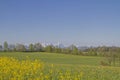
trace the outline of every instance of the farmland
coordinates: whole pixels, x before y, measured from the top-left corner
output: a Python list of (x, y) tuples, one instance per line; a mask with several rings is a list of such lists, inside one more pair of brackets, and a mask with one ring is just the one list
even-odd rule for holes
[(84, 56), (69, 55), (52, 53), (34, 52), (28, 52), (30, 53), (22, 52), (1, 52), (0, 55), (0, 66), (1, 70), (0, 75), (1, 73), (0, 78), (2, 80), (39, 80), (119, 80), (120, 78), (120, 68), (118, 67), (101, 66), (100, 63), (100, 61), (104, 58), (102, 57)]
[(101, 57), (97, 57), (85, 56), (81, 56), (71, 55), (61, 54), (51, 53), (37, 52), (27, 52), (29, 53), (25, 52), (1, 52), (0, 55), (1, 56), (15, 57), (16, 58), (19, 60), (23, 60), (26, 59), (26, 55), (27, 57), (28, 55), (31, 60), (38, 59), (39, 59), (46, 63), (51, 64), (60, 64), (71, 65), (75, 64), (73, 65), (99, 65), (99, 63), (102, 58)]

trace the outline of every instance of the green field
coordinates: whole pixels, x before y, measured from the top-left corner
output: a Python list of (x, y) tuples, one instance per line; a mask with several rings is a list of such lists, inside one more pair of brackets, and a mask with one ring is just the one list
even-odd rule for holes
[[(118, 67), (102, 66), (101, 67), (100, 62), (103, 58), (104, 57), (85, 56), (69, 55), (53, 53), (35, 52), (0, 52), (0, 62), (1, 60), (0, 66), (1, 70), (0, 75), (0, 80), (36, 80), (120, 80), (120, 68)], [(44, 69), (35, 65), (37, 65), (39, 64), (39, 60), (43, 62), (44, 64)], [(15, 58), (15, 60), (13, 59), (5, 58), (7, 57), (11, 57)], [(31, 67), (29, 67), (33, 64), (36, 64)], [(37, 60), (37, 61), (34, 60), (38, 59)], [(22, 66), (22, 67), (19, 66), (23, 65)], [(42, 67), (41, 63), (40, 64)], [(33, 66), (33, 70), (32, 68)], [(27, 61), (28, 60), (30, 61)]]
[(92, 65), (99, 66), (100, 65), (100, 61), (102, 58), (102, 57), (84, 56), (71, 55), (61, 54), (55, 53), (51, 53), (37, 52), (31, 52), (25, 53), (27, 52), (23, 53), (25, 52), (2, 52), (1, 51), (0, 56), (3, 56), (14, 57), (20, 60), (26, 59), (26, 55), (27, 57), (28, 55), (31, 60), (38, 59), (39, 59), (46, 63), (53, 64), (59, 64), (64, 65), (62, 64), (67, 65)]

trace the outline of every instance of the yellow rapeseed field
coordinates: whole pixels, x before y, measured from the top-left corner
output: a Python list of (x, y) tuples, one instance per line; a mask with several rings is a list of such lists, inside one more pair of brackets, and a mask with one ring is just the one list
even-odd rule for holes
[(77, 75), (75, 76), (77, 77), (72, 77), (72, 74), (69, 72), (68, 71), (63, 74), (64, 73), (59, 71), (56, 73), (58, 73), (55, 77), (53, 74), (55, 74), (55, 70), (54, 73), (53, 72), (54, 69), (52, 68), (55, 66), (51, 65), (50, 64), (50, 69), (49, 67), (48, 71), (44, 69), (44, 63), (38, 60), (36, 60), (32, 61), (28, 59), (29, 60), (25, 60), (19, 61), (17, 59), (10, 57), (0, 57), (0, 80), (53, 80), (51, 79), (66, 80), (66, 79), (69, 80), (69, 79), (80, 80), (82, 76), (82, 74), (81, 73)]
[(61, 68), (56, 68), (55, 65), (51, 64), (52, 65), (47, 65), (41, 61), (39, 60), (33, 60), (33, 61), (28, 58), (28, 59), (20, 61), (14, 58), (10, 57), (0, 57), (0, 80), (120, 80), (120, 68), (98, 66), (99, 67), (93, 66), (84, 66), (86, 65), (74, 67), (73, 69), (64, 69), (64, 67), (60, 69)]

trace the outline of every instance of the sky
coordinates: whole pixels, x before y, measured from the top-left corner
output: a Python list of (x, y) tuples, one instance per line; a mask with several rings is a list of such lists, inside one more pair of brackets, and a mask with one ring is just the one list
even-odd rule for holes
[(1, 44), (5, 41), (6, 41), (11, 44), (20, 43), (24, 43), (26, 44), (38, 42), (45, 43), (54, 43), (52, 44), (61, 43), (67, 45), (73, 44), (81, 46), (98, 46), (102, 45), (111, 46), (120, 46), (120, 1), (118, 0), (0, 0), (0, 44)]

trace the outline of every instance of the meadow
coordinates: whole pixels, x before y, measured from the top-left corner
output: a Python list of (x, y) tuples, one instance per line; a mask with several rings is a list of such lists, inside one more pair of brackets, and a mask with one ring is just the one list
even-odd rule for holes
[(118, 67), (106, 66), (102, 66), (101, 67), (100, 62), (103, 58), (104, 57), (86, 56), (69, 55), (63, 54), (53, 53), (35, 52), (0, 52), (0, 80), (120, 80), (120, 68)]

